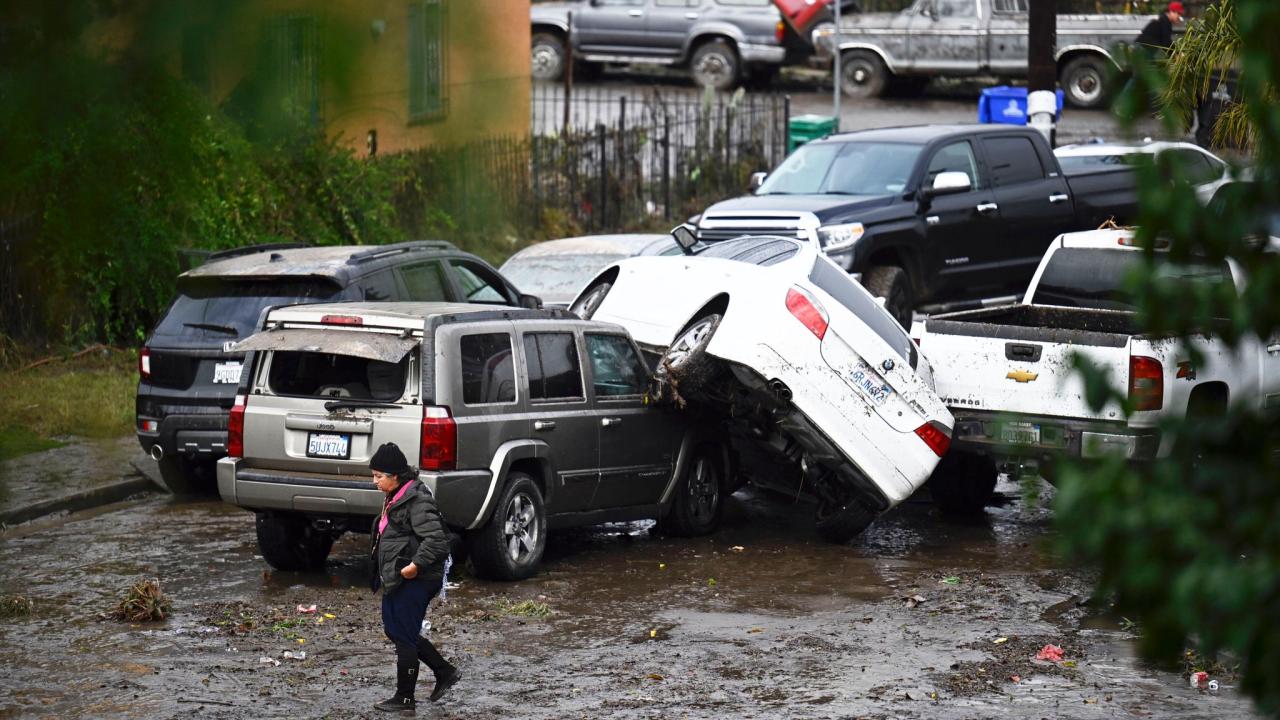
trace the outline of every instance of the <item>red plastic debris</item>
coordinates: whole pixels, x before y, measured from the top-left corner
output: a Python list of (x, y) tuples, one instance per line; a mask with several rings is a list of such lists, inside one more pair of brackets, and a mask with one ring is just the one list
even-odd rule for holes
[(313, 604), (309, 606), (299, 604), (296, 609), (298, 613), (303, 614), (315, 614), (317, 611), (317, 605)]
[(1061, 647), (1051, 644), (1047, 644), (1039, 651), (1035, 657), (1036, 660), (1059, 662), (1063, 661), (1064, 652)]

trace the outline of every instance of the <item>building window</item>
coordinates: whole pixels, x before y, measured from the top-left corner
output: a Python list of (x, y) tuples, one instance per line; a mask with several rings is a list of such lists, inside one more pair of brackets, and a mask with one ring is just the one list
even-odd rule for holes
[(408, 65), (409, 85), (409, 122), (429, 121), (443, 118), (447, 112), (447, 94), (446, 90), (444, 14), (443, 0), (416, 0), (409, 5)]
[(274, 99), (285, 114), (309, 126), (316, 127), (320, 121), (319, 77), (318, 66), (319, 59), (317, 30), (315, 18), (306, 16), (290, 16), (273, 19), (268, 26), (267, 45), (270, 88)]

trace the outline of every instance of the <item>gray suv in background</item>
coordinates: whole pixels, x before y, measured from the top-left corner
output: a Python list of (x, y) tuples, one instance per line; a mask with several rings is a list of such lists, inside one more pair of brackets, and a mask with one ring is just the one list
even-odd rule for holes
[(476, 572), (483, 577), (515, 581), (536, 573), (550, 528), (656, 517), (672, 534), (705, 534), (717, 528), (730, 474), (729, 455), (715, 424), (705, 426), (691, 413), (646, 402), (650, 371), (625, 329), (554, 310), (499, 309), (477, 305), (430, 303), (297, 305), (268, 312), (262, 330), (236, 347), (250, 354), (230, 417), (229, 456), (217, 464), (218, 487), (224, 501), (256, 512), (258, 544), (267, 563), (283, 571), (321, 568), (335, 538), (345, 531), (368, 532), (385, 499), (369, 480), (368, 460), (381, 443), (396, 442), (419, 468), (419, 478), (433, 490), (448, 525), (463, 535)]
[(696, 83), (722, 90), (730, 88), (749, 74), (765, 80), (771, 78), (788, 58), (785, 23), (771, 0), (592, 0), (588, 2), (534, 3), (530, 9), (532, 34), (532, 76), (539, 80), (557, 80), (566, 69), (569, 46), (572, 42), (574, 62), (587, 69), (605, 63), (647, 63), (687, 67)]
[(161, 481), (170, 492), (181, 494), (213, 490), (213, 463), (226, 453), (227, 419), (243, 367), (244, 355), (231, 347), (254, 331), (266, 307), (312, 302), (413, 300), (467, 302), (509, 306), (539, 307), (538, 298), (522, 294), (487, 262), (444, 241), (416, 241), (380, 246), (313, 247), (297, 245), (254, 246), (212, 253), (205, 263), (178, 276), (176, 296), (140, 351), (140, 378), (136, 395), (136, 434), (142, 446), (157, 462)]

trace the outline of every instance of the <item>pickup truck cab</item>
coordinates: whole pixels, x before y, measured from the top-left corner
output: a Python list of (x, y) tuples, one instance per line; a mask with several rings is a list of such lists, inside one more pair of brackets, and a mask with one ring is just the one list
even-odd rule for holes
[(885, 128), (836, 135), (802, 145), (762, 182), (752, 194), (714, 204), (696, 219), (696, 233), (702, 242), (715, 242), (747, 234), (774, 235), (816, 239), (831, 259), (851, 273), (860, 273), (862, 282), (875, 295), (886, 298), (886, 308), (907, 328), (913, 310), (919, 303), (1019, 293), (1024, 288), (1049, 243), (1062, 232), (1093, 228), (1109, 218), (1127, 221), (1128, 194), (1124, 208), (1113, 208), (1111, 178), (1100, 193), (1092, 191), (1096, 179), (1078, 185), (1063, 174), (1044, 136), (1029, 128), (998, 125), (957, 124)]
[[(880, 96), (891, 80), (922, 85), (932, 76), (966, 77), (984, 75), (1008, 78), (1026, 78), (1028, 70), (1028, 10), (1031, 0), (917, 0), (899, 13), (865, 13), (842, 18), (839, 41), (843, 61), (841, 83), (843, 93), (855, 98)], [(1108, 72), (1117, 66), (1109, 51), (1116, 42), (1132, 42), (1152, 16), (1133, 15), (1061, 14), (1057, 16), (1055, 57), (1065, 100), (1076, 107), (1089, 108), (1103, 106), (1107, 97)], [(834, 46), (834, 27), (820, 29), (816, 42), (827, 47)]]
[[(1280, 332), (1268, 338), (1247, 337), (1233, 349), (1208, 332), (1192, 340), (1204, 359), (1194, 364), (1182, 343), (1173, 338), (1144, 333), (1139, 327), (1132, 299), (1124, 289), (1124, 278), (1143, 258), (1130, 230), (1102, 230), (1064, 235), (1051, 244), (1020, 304), (933, 316), (916, 326), (921, 352), (935, 361), (935, 388), (956, 419), (951, 451), (929, 482), (935, 498), (957, 510), (977, 510), (991, 493), (998, 464), (1038, 465), (1044, 476), (1047, 462), (1059, 457), (1093, 458), (1118, 456), (1138, 462), (1168, 454), (1171, 442), (1158, 431), (1162, 417), (1221, 412), (1229, 403), (1280, 408)], [(1079, 354), (1125, 384), (1133, 411), (1128, 417), (1116, 401), (1095, 412), (1086, 400), (1083, 378), (1073, 369), (1072, 354)], [(1160, 282), (1229, 284), (1242, 293), (1247, 279), (1235, 263), (1169, 263)]]

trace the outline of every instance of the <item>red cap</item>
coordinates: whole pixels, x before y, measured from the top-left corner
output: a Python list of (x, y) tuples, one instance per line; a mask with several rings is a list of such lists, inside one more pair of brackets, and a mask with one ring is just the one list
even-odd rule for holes
[(1173, 0), (1175, 1), (1169, 3), (1168, 7), (1168, 11), (1174, 12), (1180, 15), (1184, 15), (1184, 8), (1183, 3), (1177, 0)]

